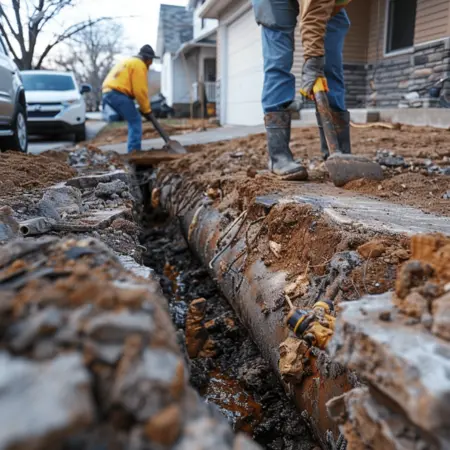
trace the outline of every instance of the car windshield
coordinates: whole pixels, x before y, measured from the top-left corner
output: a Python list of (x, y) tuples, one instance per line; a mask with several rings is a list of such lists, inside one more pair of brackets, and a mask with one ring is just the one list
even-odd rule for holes
[(61, 91), (76, 90), (75, 85), (73, 79), (70, 75), (48, 74), (40, 74), (22, 73), (23, 84), (26, 91)]

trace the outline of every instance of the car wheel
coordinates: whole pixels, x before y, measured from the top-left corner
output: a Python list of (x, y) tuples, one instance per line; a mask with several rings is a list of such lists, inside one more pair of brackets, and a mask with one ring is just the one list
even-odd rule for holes
[(8, 150), (19, 151), (27, 154), (28, 148), (28, 134), (25, 111), (21, 104), (18, 108), (13, 124), (13, 136), (6, 138), (0, 142), (0, 147), (4, 150)]
[(84, 123), (83, 125), (79, 127), (75, 133), (75, 142), (81, 142), (86, 140), (86, 127)]

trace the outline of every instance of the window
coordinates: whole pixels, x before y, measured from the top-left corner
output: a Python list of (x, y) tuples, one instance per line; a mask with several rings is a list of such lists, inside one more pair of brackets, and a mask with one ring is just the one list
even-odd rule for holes
[(394, 52), (412, 47), (414, 43), (414, 38), (416, 14), (417, 0), (387, 0), (388, 3), (386, 53)]
[(68, 75), (50, 74), (28, 73), (22, 73), (23, 84), (26, 91), (68, 91), (76, 89), (72, 76)]

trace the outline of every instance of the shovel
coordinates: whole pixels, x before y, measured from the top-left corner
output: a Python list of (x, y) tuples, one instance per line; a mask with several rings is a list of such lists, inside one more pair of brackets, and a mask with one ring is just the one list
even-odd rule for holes
[(149, 113), (147, 116), (152, 123), (154, 127), (160, 135), (165, 142), (168, 149), (170, 153), (182, 154), (186, 154), (187, 150), (182, 146), (180, 142), (170, 139), (170, 138), (153, 114), (154, 113)]
[(320, 116), (326, 141), (331, 155), (325, 163), (329, 175), (335, 186), (340, 187), (353, 180), (360, 179), (376, 180), (378, 181), (383, 179), (383, 172), (380, 165), (363, 156), (342, 153), (340, 149), (336, 131), (336, 126), (329, 104), (327, 93), (327, 86), (325, 78), (319, 78), (313, 88), (315, 102), (317, 111)]

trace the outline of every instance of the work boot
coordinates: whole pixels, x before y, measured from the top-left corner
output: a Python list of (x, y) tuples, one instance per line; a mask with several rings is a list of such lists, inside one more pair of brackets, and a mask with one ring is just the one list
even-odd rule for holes
[[(333, 111), (332, 113), (338, 140), (339, 144), (339, 149), (341, 153), (347, 154), (351, 154), (350, 122), (350, 113), (347, 111)], [(316, 116), (320, 134), (321, 152), (325, 161), (327, 160), (330, 155), (324, 132), (320, 115), (316, 112)]]
[(299, 162), (294, 160), (292, 153), (289, 146), (291, 134), (291, 114), (287, 111), (282, 111), (278, 112), (265, 113), (265, 124), (267, 136), (267, 140), (269, 155), (269, 169), (270, 171), (286, 180), (297, 181), (302, 181), (307, 180), (308, 174), (304, 166)]

